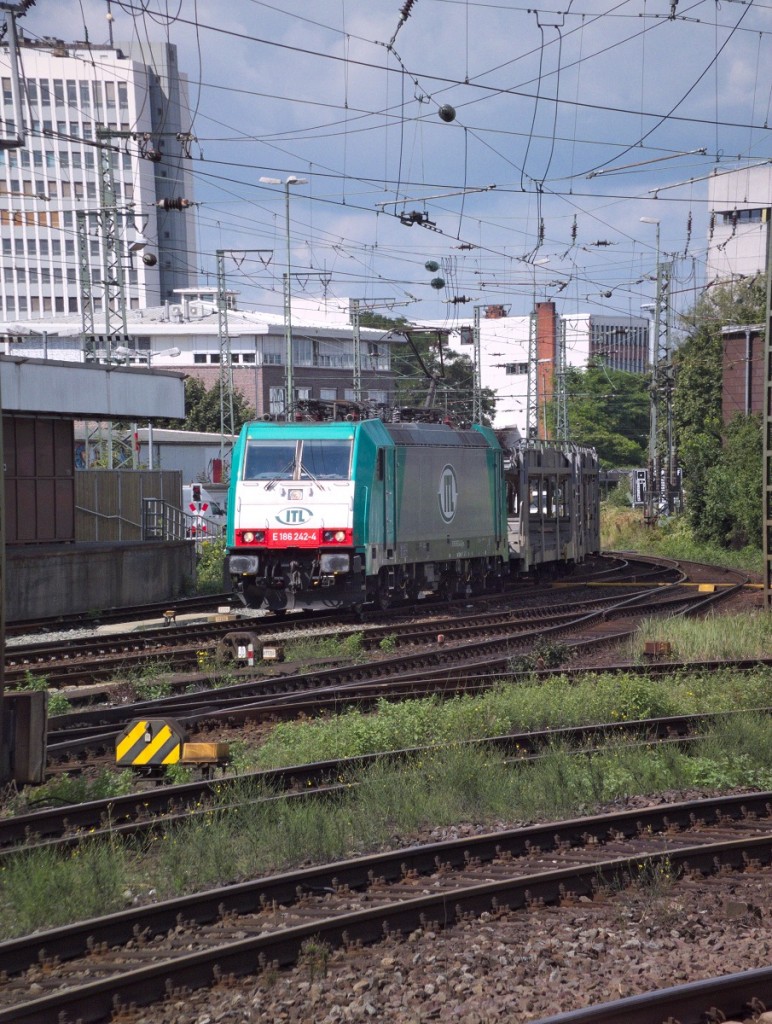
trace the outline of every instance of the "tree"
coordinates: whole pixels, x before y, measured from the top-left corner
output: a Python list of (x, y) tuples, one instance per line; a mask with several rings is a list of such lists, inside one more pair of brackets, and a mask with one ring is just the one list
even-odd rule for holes
[[(220, 392), (219, 384), (214, 384), (208, 391), (203, 381), (196, 377), (188, 376), (185, 380), (185, 421), (167, 419), (159, 421), (155, 425), (172, 429), (217, 433), (221, 431)], [(241, 392), (234, 390), (233, 401), (234, 431), (238, 433), (243, 423), (255, 418), (255, 410), (249, 405)]]
[[(570, 436), (573, 441), (596, 448), (601, 464), (604, 468), (642, 466), (646, 462), (649, 421), (649, 381), (645, 375), (611, 369), (602, 364), (592, 364), (585, 369), (570, 367), (565, 370), (565, 379)], [(554, 424), (555, 404), (553, 399), (548, 409), (548, 416)]]
[[(726, 324), (754, 324), (766, 321), (766, 279), (758, 277), (711, 288), (684, 318), (687, 336), (674, 355), (676, 386), (674, 394), (674, 420), (679, 461), (682, 468), (688, 520), (696, 537), (722, 545), (752, 542), (759, 543), (761, 526), (749, 509), (756, 501), (756, 486), (761, 479), (760, 428), (753, 420), (741, 416), (728, 427), (724, 426), (722, 416), (722, 369), (723, 341), (721, 331)], [(746, 446), (747, 461), (742, 465), (742, 445)]]
[(693, 528), (696, 538), (724, 547), (740, 548), (750, 544), (759, 546), (762, 535), (762, 439), (761, 418), (757, 414), (749, 417), (738, 414), (728, 426), (720, 457), (706, 474), (700, 518), (695, 521)]

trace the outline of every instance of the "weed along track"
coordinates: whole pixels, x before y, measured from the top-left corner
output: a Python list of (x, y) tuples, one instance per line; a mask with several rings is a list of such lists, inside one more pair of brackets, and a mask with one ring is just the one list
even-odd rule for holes
[(117, 1004), (152, 1004), (173, 990), (206, 988), (225, 975), (251, 975), (270, 963), (282, 967), (316, 956), (321, 965), (339, 946), (354, 950), (358, 943), (377, 943), (388, 937), (455, 928), (473, 917), (494, 916), (597, 897), (599, 888), (645, 882), (653, 890), (678, 876), (692, 879), (714, 874), (713, 896), (731, 894), (733, 872), (769, 872), (772, 855), (772, 792), (676, 804), (493, 833), (396, 850), (253, 881), (81, 923), (1, 944), (0, 955), (7, 978), (0, 994), (0, 1023), (39, 1024), (77, 1018), (85, 1022), (107, 1021)]
[[(480, 678), (511, 673), (514, 658), (522, 658), (544, 644), (561, 646), (565, 654), (607, 647), (632, 634), (643, 616), (670, 616), (698, 608), (704, 612), (706, 599), (694, 589), (680, 587), (678, 581), (650, 590), (601, 595), (569, 604), (564, 599), (541, 609), (521, 609), (471, 615), (468, 610), (428, 622), (380, 624), (371, 631), (348, 633), (333, 667), (278, 665), (266, 670), (223, 668), (218, 675), (179, 679), (177, 688), (195, 691), (128, 705), (88, 707), (52, 719), (48, 743), (52, 763), (62, 764), (69, 758), (105, 755), (126, 723), (142, 714), (167, 715), (203, 726), (205, 720), (233, 722), (258, 719), (268, 701), (308, 702), (314, 692), (327, 691), (331, 702), (360, 699), (364, 689), (369, 696), (390, 699), (425, 695), (433, 690), (446, 694), (481, 688)], [(364, 650), (376, 648), (375, 658), (364, 660)], [(390, 652), (402, 646), (404, 650), (395, 656)], [(718, 600), (723, 594), (712, 594), (709, 600)]]
[[(278, 800), (282, 795), (290, 799), (315, 799), (348, 793), (363, 774), (381, 760), (394, 764), (431, 758), (437, 747), (417, 747), (273, 769), (248, 774), (155, 787), (145, 791), (62, 807), (54, 807), (0, 819), (0, 857), (7, 857), (37, 848), (74, 847), (87, 842), (163, 832), (198, 817), (227, 812), (249, 802)], [(505, 764), (542, 756), (545, 750), (560, 744), (575, 753), (593, 754), (606, 742), (638, 744), (694, 743), (705, 727), (738, 713), (732, 712), (725, 716), (701, 715), (630, 721), (525, 732), (465, 741), (459, 745), (487, 751)], [(757, 709), (756, 714), (768, 714), (772, 709)]]

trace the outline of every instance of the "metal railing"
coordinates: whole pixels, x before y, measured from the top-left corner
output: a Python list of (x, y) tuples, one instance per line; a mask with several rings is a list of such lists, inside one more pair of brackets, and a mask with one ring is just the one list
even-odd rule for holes
[(161, 499), (153, 498), (144, 498), (142, 509), (142, 536), (144, 540), (160, 540), (164, 541), (193, 540), (198, 546), (205, 541), (216, 539), (224, 535), (225, 530), (222, 524), (197, 513), (189, 513)]

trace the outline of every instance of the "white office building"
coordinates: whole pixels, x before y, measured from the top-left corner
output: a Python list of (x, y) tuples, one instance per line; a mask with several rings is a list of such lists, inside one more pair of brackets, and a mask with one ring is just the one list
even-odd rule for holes
[(768, 161), (762, 164), (726, 171), (718, 171), (709, 179), (708, 196), (710, 219), (707, 261), (707, 287), (730, 280), (756, 276), (765, 272), (767, 236), (767, 211), (772, 201), (772, 165)]
[[(565, 366), (581, 368), (596, 360), (608, 368), (644, 374), (650, 367), (650, 321), (644, 317), (596, 315), (585, 312), (557, 314), (553, 302), (539, 302), (533, 316), (503, 316), (502, 307), (492, 306), (480, 320), (480, 374), (482, 387), (492, 389), (496, 396), (495, 428), (516, 428), (525, 437), (527, 416), (529, 346), (533, 335), (536, 375), (537, 406), (553, 397), (556, 374), (559, 370), (559, 349), (564, 336)], [(473, 358), (473, 321), (464, 319), (454, 324), (449, 337), (450, 347)], [(430, 325), (436, 328), (447, 327), (445, 322)]]
[[(0, 239), (4, 266), (0, 282), (0, 318), (27, 320), (82, 312), (82, 297), (91, 290), (95, 322), (103, 312), (103, 281), (110, 272), (109, 252), (116, 253), (123, 273), (127, 309), (138, 309), (174, 300), (174, 289), (188, 286), (193, 280), (195, 234), (191, 209), (162, 209), (160, 200), (193, 199), (187, 154), (190, 147), (186, 78), (177, 69), (175, 46), (143, 43), (141, 60), (127, 48), (55, 41), (33, 42), (21, 36), (18, 61), (22, 88), (23, 125), (20, 132), (15, 120), (8, 43), (0, 49), (3, 102), (0, 136), (7, 141), (22, 133), (25, 140), (20, 148), (0, 148)], [(105, 248), (102, 203), (105, 165), (99, 163), (103, 143), (111, 147), (116, 243)], [(145, 248), (131, 255), (129, 247), (139, 234), (148, 240)]]

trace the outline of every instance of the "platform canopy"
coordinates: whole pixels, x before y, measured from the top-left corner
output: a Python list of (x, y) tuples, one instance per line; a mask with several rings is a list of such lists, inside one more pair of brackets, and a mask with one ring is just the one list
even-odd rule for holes
[(26, 413), (41, 413), (95, 419), (116, 420), (120, 419), (185, 418), (184, 372), (112, 365), (19, 358), (15, 356), (0, 356), (0, 406), (3, 412)]

